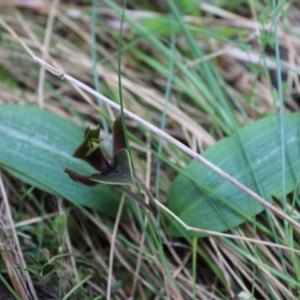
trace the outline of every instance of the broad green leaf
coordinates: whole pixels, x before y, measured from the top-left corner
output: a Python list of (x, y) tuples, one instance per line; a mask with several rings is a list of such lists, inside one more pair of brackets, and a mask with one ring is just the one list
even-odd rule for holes
[(60, 196), (74, 203), (89, 207), (111, 216), (115, 215), (119, 206), (120, 193), (106, 185), (100, 184), (94, 187), (87, 187), (73, 181), (69, 177), (63, 170), (67, 167), (75, 170), (83, 174), (92, 175), (96, 171), (85, 162), (71, 156), (83, 139), (84, 131), (72, 122), (47, 111), (31, 106), (0, 105), (0, 167), (6, 170), (23, 181), (49, 193)]
[[(168, 192), (167, 206), (180, 218), (189, 225), (194, 227), (221, 232), (235, 227), (264, 210), (263, 206), (214, 172), (206, 167), (198, 161), (193, 160), (173, 182)], [(223, 139), (207, 150), (203, 155), (207, 159), (256, 192), (272, 203), (272, 197), (279, 199), (283, 197), (282, 186), (282, 174), (280, 128), (278, 117), (268, 117), (239, 130), (232, 137)], [(300, 171), (300, 114), (285, 115), (284, 127), (286, 141), (285, 170), (286, 190), (288, 194), (295, 188), (297, 177)], [(197, 234), (190, 232), (185, 232), (181, 226), (173, 222), (168, 224), (168, 233), (174, 236), (181, 236), (184, 232), (190, 236), (205, 236), (201, 234)]]

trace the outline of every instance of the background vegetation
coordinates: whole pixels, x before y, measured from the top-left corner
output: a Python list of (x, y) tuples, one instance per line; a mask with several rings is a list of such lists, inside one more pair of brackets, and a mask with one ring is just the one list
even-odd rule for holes
[[(300, 13), (298, 1), (203, 1), (189, 0), (167, 1), (81, 1), (5, 0), (0, 3), (1, 36), (0, 51), (0, 150), (1, 239), (2, 263), (0, 277), (2, 285), (22, 286), (14, 298), (30, 299), (29, 293), (16, 278), (24, 278), (20, 274), (9, 271), (16, 261), (26, 265), (39, 299), (262, 299), (297, 299), (300, 289), (299, 250), (299, 217), (298, 180), (300, 156), (299, 139), (299, 32)], [(109, 98), (143, 120), (127, 117), (126, 124), (135, 172), (159, 202), (192, 228), (185, 228), (163, 206), (157, 219), (127, 198), (103, 185), (91, 190), (71, 181), (63, 171), (64, 167), (74, 167), (85, 172), (92, 170), (70, 156), (82, 140), (83, 128), (100, 124), (103, 149), (111, 153), (111, 127), (118, 112), (100, 95)], [(266, 200), (263, 205), (196, 160), (198, 152)], [(12, 29), (36, 56), (65, 74), (65, 80), (46, 71), (45, 67), (32, 57), (13, 35)], [(85, 84), (101, 94), (93, 95), (81, 84)], [(180, 148), (169, 137), (175, 138), (185, 146)]]

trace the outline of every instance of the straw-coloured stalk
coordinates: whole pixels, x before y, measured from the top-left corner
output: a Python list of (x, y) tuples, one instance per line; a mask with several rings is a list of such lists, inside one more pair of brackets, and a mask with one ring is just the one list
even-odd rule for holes
[(5, 233), (1, 229), (0, 240), (0, 251), (2, 259), (5, 264), (7, 272), (13, 288), (16, 294), (20, 299), (29, 300), (29, 298), (25, 287), (25, 283), (19, 271), (16, 267), (15, 263), (16, 259), (12, 257), (14, 252), (14, 248), (13, 250), (12, 247), (7, 244), (11, 244), (8, 237), (7, 237)]

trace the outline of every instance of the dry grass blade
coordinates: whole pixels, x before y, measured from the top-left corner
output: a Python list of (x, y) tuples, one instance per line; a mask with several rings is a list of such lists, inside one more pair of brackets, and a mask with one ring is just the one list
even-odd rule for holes
[(114, 227), (113, 233), (111, 239), (111, 246), (109, 260), (108, 279), (107, 290), (106, 295), (106, 299), (109, 300), (111, 299), (111, 290), (113, 281), (112, 278), (113, 266), (114, 250), (116, 237), (121, 216), (125, 199), (125, 194), (123, 194), (121, 199), (117, 215)]
[[(7, 258), (12, 258), (8, 255), (5, 256), (6, 262), (9, 267), (10, 272), (12, 272), (12, 281), (16, 290), (22, 299), (30, 299), (29, 294), (36, 300), (37, 298), (35, 290), (30, 276), (27, 271), (25, 271), (26, 266), (22, 251), (19, 242), (14, 225), (11, 212), (9, 203), (0, 173), (0, 190), (5, 204), (6, 214), (9, 224), (12, 229), (13, 236), (17, 251), (19, 259), (20, 266), (23, 270), (22, 272), (26, 281), (26, 285), (21, 278), (19, 273), (18, 275), (13, 269), (11, 263), (13, 261)], [(28, 293), (26, 286), (29, 285), (30, 294)]]
[(15, 249), (12, 245), (12, 243), (7, 235), (3, 229), (3, 224), (1, 224), (0, 227), (1, 232), (0, 237), (0, 250), (3, 262), (5, 263), (6, 268), (10, 280), (14, 290), (19, 297), (21, 299), (28, 300), (30, 299), (26, 288), (26, 284), (21, 273), (17, 268), (16, 263), (16, 261), (18, 261)]
[[(50, 40), (51, 38), (51, 34), (53, 27), (54, 20), (58, 7), (60, 0), (54, 0), (52, 3), (48, 19), (45, 37), (44, 39), (43, 52), (43, 56), (44, 60), (47, 56), (47, 53), (49, 49)], [(38, 102), (40, 107), (44, 107), (44, 89), (45, 71), (46, 71), (44, 66), (41, 66), (40, 71), (39, 81), (38, 88)]]

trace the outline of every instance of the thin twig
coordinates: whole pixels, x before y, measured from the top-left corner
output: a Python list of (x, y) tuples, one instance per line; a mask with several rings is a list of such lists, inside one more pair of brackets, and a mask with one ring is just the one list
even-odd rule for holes
[(117, 233), (123, 207), (125, 199), (125, 194), (122, 194), (121, 200), (119, 205), (118, 212), (116, 218), (113, 232), (111, 240), (110, 254), (109, 257), (109, 267), (108, 274), (106, 299), (109, 300), (111, 299), (111, 292), (112, 280), (113, 264), (114, 252), (115, 246), (115, 242)]
[[(46, 59), (49, 48), (54, 21), (58, 7), (60, 0), (53, 0), (48, 18), (47, 22), (45, 36), (44, 35), (43, 55), (43, 59)], [(38, 88), (38, 103), (40, 107), (44, 107), (44, 87), (45, 71), (46, 71), (44, 66), (41, 66), (40, 70)]]
[[(134, 278), (131, 290), (131, 297), (133, 300), (135, 295), (138, 279), (138, 275), (140, 271), (141, 265), (142, 255), (142, 251), (140, 251), (138, 254), (135, 271)], [(147, 156), (147, 160), (146, 158), (147, 165), (146, 170), (147, 170), (146, 183), (146, 188), (148, 189), (150, 185), (151, 175), (151, 153), (152, 152), (148, 151), (146, 152)], [(143, 232), (140, 240), (140, 244), (139, 246), (141, 250), (145, 247), (144, 246), (145, 238), (145, 231), (148, 225), (148, 219), (145, 215), (144, 220), (144, 226), (145, 230)], [(148, 147), (150, 143), (149, 139), (150, 141), (149, 133), (147, 136), (147, 145)], [(147, 203), (149, 203), (150, 199), (148, 199)], [(145, 196), (145, 197), (147, 201), (147, 196)]]
[(213, 231), (198, 228), (194, 227), (188, 225), (183, 221), (175, 214), (170, 210), (158, 201), (158, 200), (154, 199), (158, 206), (159, 206), (175, 219), (175, 220), (183, 226), (186, 230), (195, 232), (202, 233), (213, 236), (223, 237), (235, 240), (244, 241), (246, 241), (252, 243), (256, 243), (261, 245), (265, 245), (271, 247), (278, 248), (291, 251), (300, 254), (300, 250), (299, 250), (285, 246), (274, 243), (256, 239), (239, 236)]

